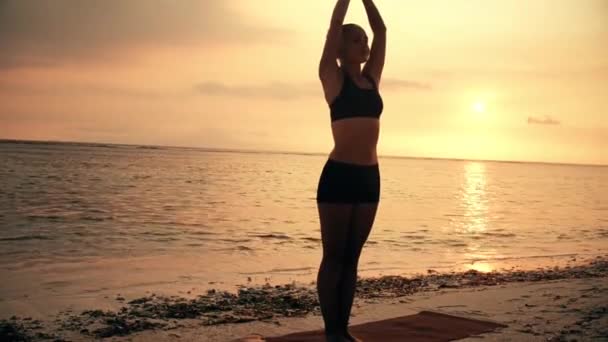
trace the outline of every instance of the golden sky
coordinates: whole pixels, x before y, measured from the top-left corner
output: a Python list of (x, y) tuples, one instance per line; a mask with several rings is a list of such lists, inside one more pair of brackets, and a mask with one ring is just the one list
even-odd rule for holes
[[(293, 151), (329, 153), (332, 147), (329, 111), (316, 73), (334, 1), (326, 0), (289, 1), (281, 0), (0, 0), (0, 138), (99, 142)], [(378, 152), (382, 155), (608, 164), (608, 1), (604, 0), (375, 0), (388, 28), (387, 58), (380, 90), (385, 101)], [(372, 35), (360, 0), (352, 0), (346, 22), (360, 23)]]

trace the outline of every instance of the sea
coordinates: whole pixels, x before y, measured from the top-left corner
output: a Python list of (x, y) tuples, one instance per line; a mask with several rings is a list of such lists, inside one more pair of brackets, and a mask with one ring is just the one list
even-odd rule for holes
[[(13, 308), (24, 298), (48, 301), (54, 297), (64, 304), (72, 299), (160, 291), (189, 294), (211, 288), (233, 289), (244, 285), (315, 281), (322, 255), (320, 227), (315, 195), (319, 177), (328, 155), (301, 153), (85, 143), (40, 142), (5, 140), (0, 143), (0, 273), (0, 308)], [(608, 253), (608, 166), (415, 158), (380, 156), (379, 163), (381, 178), (381, 196), (374, 225), (360, 257), (358, 273), (361, 278), (388, 275), (412, 276), (429, 272), (455, 272), (473, 269), (483, 272), (552, 267)]]

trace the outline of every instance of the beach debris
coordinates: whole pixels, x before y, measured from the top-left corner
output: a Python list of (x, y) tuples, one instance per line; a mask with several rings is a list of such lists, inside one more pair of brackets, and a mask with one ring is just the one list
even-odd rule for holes
[[(320, 310), (315, 282), (301, 286), (293, 282), (284, 285), (239, 285), (236, 293), (211, 289), (193, 299), (176, 296), (162, 296), (155, 293), (128, 301), (121, 296), (124, 306), (118, 311), (89, 310), (83, 311), (79, 314), (66, 313), (67, 317), (60, 321), (62, 329), (79, 332), (84, 335), (100, 338), (116, 336), (122, 336), (149, 329), (174, 329), (181, 326), (179, 320), (194, 319), (204, 326), (257, 321), (266, 321), (277, 324), (277, 319), (283, 317), (300, 317), (308, 314), (319, 315)], [(513, 270), (486, 272), (474, 270), (447, 273), (429, 272), (409, 277), (393, 275), (388, 275), (375, 278), (358, 278), (355, 301), (376, 301), (381, 298), (398, 299), (418, 292), (435, 291), (453, 288), (497, 286), (515, 282), (527, 282), (561, 279), (608, 277), (608, 258), (596, 258), (586, 264), (564, 268), (554, 267), (532, 270)], [(23, 340), (5, 338), (9, 333), (16, 336), (29, 334), (29, 327), (3, 321), (1, 329), (0, 340), (19, 341)], [(607, 317), (606, 307), (589, 313), (579, 326), (597, 324)], [(539, 333), (527, 327), (529, 333), (534, 334)], [(588, 291), (593, 292), (601, 289), (594, 288)], [(531, 303), (525, 307), (535, 307)]]
[(515, 282), (528, 282), (552, 280), (603, 277), (608, 276), (608, 258), (594, 258), (587, 264), (575, 266), (571, 266), (567, 268), (553, 267), (542, 268), (535, 270), (514, 270), (483, 272), (471, 269), (465, 272), (436, 273), (427, 271), (427, 275), (417, 275), (411, 278), (399, 276), (385, 276), (374, 278), (367, 278), (358, 280), (357, 297), (367, 299), (381, 297), (399, 297), (422, 291), (431, 291), (446, 288), (457, 288), (483, 286), (492, 286)]
[(102, 338), (114, 336), (124, 336), (135, 332), (152, 329), (163, 328), (169, 326), (165, 322), (142, 319), (133, 314), (123, 307), (119, 312), (96, 310), (87, 310), (80, 313), (80, 315), (71, 315), (66, 320), (61, 323), (61, 327), (66, 330), (77, 331), (84, 335), (95, 336), (93, 337)]
[(194, 299), (188, 299), (177, 296), (166, 297), (158, 295), (152, 295), (131, 300), (127, 302), (128, 306), (124, 307), (118, 312), (95, 310), (84, 311), (79, 315), (72, 315), (63, 323), (63, 328), (99, 338), (115, 336), (122, 336), (142, 330), (161, 328), (166, 330), (176, 328), (165, 324), (168, 319), (199, 319), (201, 325), (212, 325), (232, 323), (241, 323), (259, 320), (270, 320), (276, 317), (282, 317), (303, 316), (316, 310), (319, 304), (315, 293), (305, 287), (297, 287), (294, 282), (289, 284), (272, 286), (268, 284), (260, 287), (241, 287), (236, 294), (225, 291), (219, 291), (212, 289)]
[(55, 342), (61, 342), (65, 340), (54, 334), (40, 331), (45, 328), (40, 320), (34, 320), (30, 317), (21, 318), (13, 315), (9, 320), (4, 319), (0, 320), (0, 341), (7, 342), (18, 342), (41, 341), (45, 341), (49, 340)]

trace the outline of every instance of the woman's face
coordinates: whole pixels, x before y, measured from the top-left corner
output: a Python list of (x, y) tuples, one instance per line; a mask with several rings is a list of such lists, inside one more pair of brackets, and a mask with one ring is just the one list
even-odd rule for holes
[(345, 62), (358, 63), (365, 63), (369, 57), (370, 51), (368, 44), (368, 38), (364, 30), (361, 27), (353, 26), (343, 30), (342, 38), (341, 57)]

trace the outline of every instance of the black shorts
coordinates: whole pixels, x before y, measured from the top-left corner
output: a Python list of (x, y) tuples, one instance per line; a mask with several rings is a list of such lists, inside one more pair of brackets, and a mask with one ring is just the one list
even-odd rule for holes
[(366, 165), (354, 164), (336, 160), (328, 159), (323, 168), (318, 184), (316, 202), (349, 203), (360, 203), (379, 202), (380, 192), (380, 173), (378, 164)]

